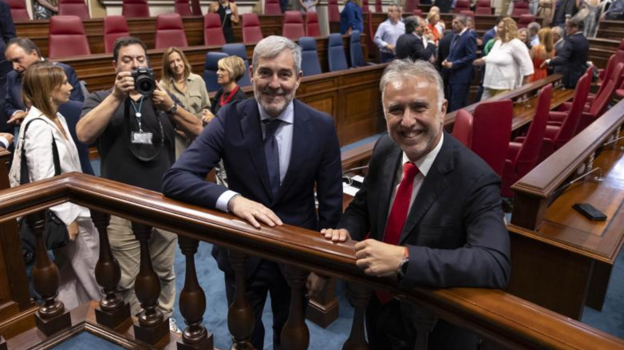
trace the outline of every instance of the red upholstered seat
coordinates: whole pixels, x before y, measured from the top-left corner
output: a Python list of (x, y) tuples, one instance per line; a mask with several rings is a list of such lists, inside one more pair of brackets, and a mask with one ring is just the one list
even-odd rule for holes
[(492, 9), (490, 0), (479, 0), (476, 5), (475, 12), (478, 16), (480, 14), (487, 15), (491, 15), (492, 13)]
[(417, 16), (422, 17), (423, 13), (422, 10), (417, 8), (418, 9), (414, 9), (412, 12), (413, 14)]
[(362, 0), (362, 14), (368, 14), (370, 12), (368, 0)]
[(522, 0), (520, 1), (514, 1), (514, 8), (512, 12), (512, 16), (514, 17), (518, 17), (522, 15), (523, 14), (530, 14), (530, 11), (528, 1)]
[(306, 36), (303, 24), (303, 18), (300, 11), (286, 11), (284, 15), (284, 20), (282, 30), (282, 36), (289, 38), (293, 40), (297, 40), (301, 37)]
[(472, 18), (474, 18), (474, 12), (470, 10), (461, 10), (460, 14), (462, 14)]
[(509, 146), (509, 142), (511, 134), (511, 127), (513, 111), (513, 104), (510, 99), (498, 101), (486, 102), (479, 103), (474, 112), (472, 141), (471, 150), (481, 157), (501, 178)]
[(405, 12), (409, 13), (419, 8), (419, 0), (406, 0), (405, 3)]
[(472, 114), (464, 109), (460, 109), (456, 114), (456, 117), (453, 126), (453, 131), (452, 136), (454, 137), (466, 147), (470, 149), (472, 144), (473, 122), (473, 118)]
[(221, 46), (227, 43), (226, 42), (221, 25), (221, 21), (219, 15), (215, 13), (206, 13), (204, 17), (204, 45), (216, 45)]
[(192, 14), (190, 8), (189, 1), (187, 0), (175, 0), (174, 6), (175, 12), (181, 16), (191, 16)]
[(10, 8), (11, 15), (14, 22), (21, 21), (27, 21), (31, 19), (26, 8), (25, 0), (4, 0), (9, 4)]
[(56, 59), (62, 57), (85, 55), (91, 54), (87, 38), (82, 21), (78, 16), (51, 16), (49, 24), (48, 57), (51, 59)]
[(90, 19), (89, 11), (86, 4), (84, 0), (59, 0), (58, 3), (59, 15), (76, 16), (80, 17), (83, 20)]
[(527, 28), (529, 23), (535, 22), (536, 19), (535, 16), (529, 13), (530, 14), (523, 14), (519, 16), (518, 24), (518, 28)]
[(123, 0), (122, 11), (122, 15), (128, 18), (137, 18), (150, 17), (149, 4), (148, 6), (147, 0)]
[(623, 80), (622, 73), (624, 69), (624, 63), (618, 63), (615, 67), (613, 72), (600, 93), (595, 98), (590, 105), (588, 110), (584, 109), (581, 114), (581, 118), (579, 122), (578, 130), (579, 132), (592, 123), (597, 119), (606, 111), (608, 104), (616, 89), (619, 87)]
[(104, 18), (104, 45), (106, 53), (112, 53), (114, 48), (115, 41), (119, 38), (122, 37), (130, 36), (128, 25), (125, 16), (108, 16)]
[(264, 14), (267, 15), (282, 15), (282, 12), (280, 6), (279, 0), (265, 0), (265, 7)]
[(340, 22), (340, 13), (337, 0), (329, 0), (328, 3), (328, 19), (330, 23), (333, 22)]
[(509, 148), (505, 163), (502, 180), (501, 195), (504, 197), (513, 197), (515, 193), (511, 190), (511, 186), (533, 169), (538, 163), (540, 155), (541, 147), (544, 137), (548, 119), (552, 94), (552, 84), (548, 84), (541, 90), (537, 104), (536, 112), (529, 128), (528, 132), (525, 137), (517, 138), (509, 144)]
[(375, 12), (378, 13), (382, 13), (383, 11), (382, 4), (382, 0), (376, 0), (375, 3)]
[(454, 10), (454, 13), (461, 13), (461, 11), (466, 10), (470, 10), (470, 1), (466, 0), (457, 0)]
[(172, 47), (188, 47), (186, 36), (183, 25), (181, 16), (178, 14), (162, 14), (157, 16), (156, 27), (155, 48), (158, 49)]
[(316, 12), (308, 12), (306, 15), (306, 36), (312, 37), (316, 37), (321, 36), (321, 33), (319, 24), (318, 20), (318, 16)]
[(561, 121), (560, 125), (549, 125), (547, 126), (540, 153), (540, 157), (538, 163), (549, 157), (549, 156), (575, 136), (581, 129), (579, 129), (579, 121), (586, 99), (590, 86), (590, 77), (585, 73), (579, 80), (576, 87), (574, 95), (574, 101), (569, 112), (549, 112), (549, 124), (552, 119), (557, 119)]
[(258, 15), (254, 13), (248, 13), (242, 15), (242, 30), (243, 42), (246, 44), (255, 44), (263, 39), (263, 35), (260, 26)]

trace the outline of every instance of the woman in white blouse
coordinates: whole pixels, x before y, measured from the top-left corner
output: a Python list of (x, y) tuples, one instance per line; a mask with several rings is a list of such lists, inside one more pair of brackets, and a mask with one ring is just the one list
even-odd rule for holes
[[(52, 178), (55, 174), (53, 159), (52, 140), (56, 143), (62, 173), (82, 171), (76, 146), (71, 137), (65, 119), (58, 111), (59, 106), (68, 101), (72, 88), (62, 68), (46, 61), (34, 63), (26, 72), (23, 81), (22, 95), (26, 105), (30, 107), (27, 117), (24, 119), (17, 143), (10, 176), (12, 188), (20, 184), (20, 154), (26, 152), (27, 165), (31, 182)], [(91, 300), (99, 300), (101, 296), (94, 272), (99, 255), (99, 241), (96, 229), (91, 220), (89, 209), (72, 203), (62, 203), (49, 209), (68, 227), (70, 241), (65, 247), (55, 250), (55, 262), (58, 266), (61, 278), (58, 298), (63, 302), (66, 308), (71, 309)], [(24, 135), (24, 126), (30, 123)]]
[(532, 61), (528, 49), (524, 43), (518, 39), (518, 30), (515, 22), (512, 18), (506, 17), (498, 24), (496, 41), (487, 56), (474, 61), (474, 65), (486, 65), (483, 85), (484, 91), (481, 100), (487, 99), (496, 95), (510, 91), (526, 83), (534, 71)]

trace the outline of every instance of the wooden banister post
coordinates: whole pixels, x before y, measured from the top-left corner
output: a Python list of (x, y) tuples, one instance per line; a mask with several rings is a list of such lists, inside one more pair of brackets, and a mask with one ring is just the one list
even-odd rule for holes
[(402, 310), (406, 311), (405, 313), (412, 321), (416, 329), (416, 345), (415, 350), (427, 350), (428, 346), (428, 339), (429, 335), (434, 328), (437, 322), (437, 317), (431, 312), (417, 305), (416, 305), (406, 303), (401, 306)]
[(130, 307), (128, 303), (124, 303), (122, 296), (117, 291), (118, 285), (121, 278), (121, 272), (119, 264), (112, 254), (107, 232), (107, 228), (110, 222), (110, 214), (101, 212), (91, 209), (91, 218), (98, 231), (100, 247), (99, 254), (99, 259), (96, 265), (95, 272), (97, 282), (102, 288), (104, 296), (101, 300), (98, 307), (95, 308), (96, 322), (109, 328), (114, 329), (126, 320), (130, 318)]
[(185, 284), (180, 294), (179, 304), (181, 313), (184, 318), (187, 325), (182, 334), (182, 338), (177, 341), (177, 350), (213, 350), (213, 335), (202, 325), (203, 317), (206, 307), (206, 300), (204, 290), (200, 287), (197, 276), (194, 257), (197, 252), (199, 244), (198, 240), (188, 238), (183, 236), (179, 236), (178, 241), (181, 251), (186, 259), (186, 267)]
[(291, 296), (289, 313), (289, 317), (282, 330), (281, 335), (281, 340), (283, 348), (287, 350), (306, 350), (309, 345), (309, 330), (305, 322), (303, 298), (303, 290), (309, 273), (293, 265), (285, 265), (285, 276), (291, 289)]
[(69, 311), (65, 310), (64, 304), (59, 300), (56, 299), (60, 282), (60, 276), (58, 268), (49, 258), (43, 238), (45, 224), (46, 210), (42, 210), (26, 216), (25, 220), (30, 229), (34, 234), (36, 238), (36, 262), (33, 272), (33, 285), (35, 290), (45, 302), (40, 305), (38, 312), (34, 315), (37, 327), (41, 332), (48, 336), (71, 327), (71, 317)]
[(351, 334), (344, 344), (341, 350), (369, 350), (371, 349), (365, 338), (365, 311), (372, 293), (371, 289), (363, 285), (351, 283), (348, 283), (347, 290), (349, 298), (353, 304), (355, 311), (353, 319)]
[(248, 258), (244, 253), (233, 250), (229, 250), (229, 260), (235, 272), (235, 294), (234, 299), (228, 310), (228, 327), (233, 339), (233, 343), (232, 350), (255, 350), (250, 341), (255, 324), (255, 320), (253, 310), (246, 297), (246, 284), (245, 264)]
[(169, 320), (165, 319), (161, 311), (157, 308), (158, 304), (158, 300), (161, 290), (160, 281), (153, 269), (148, 244), (152, 231), (152, 227), (134, 222), (132, 222), (132, 228), (136, 237), (140, 244), (140, 268), (135, 283), (135, 293), (143, 309), (138, 316), (138, 325), (135, 321), (134, 328), (135, 338), (151, 345), (155, 344), (164, 337), (169, 334)]

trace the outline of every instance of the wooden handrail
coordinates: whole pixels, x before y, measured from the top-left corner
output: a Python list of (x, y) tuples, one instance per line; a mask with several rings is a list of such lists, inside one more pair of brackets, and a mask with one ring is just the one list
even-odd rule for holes
[(599, 348), (624, 349), (624, 341), (580, 323), (498, 290), (459, 288), (436, 290), (420, 288), (399, 290), (395, 281), (367, 276), (356, 267), (353, 242), (336, 245), (323, 239), (318, 233), (293, 226), (255, 229), (233, 216), (164, 198), (160, 193), (140, 189), (104, 179), (78, 173), (71, 173), (0, 192), (0, 222), (38, 211), (53, 205), (68, 201), (94, 209), (134, 220), (140, 223), (173, 231), (183, 236), (213, 243), (278, 262), (293, 263), (301, 267), (377, 288), (393, 290), (401, 298), (431, 310), (441, 317), (455, 324), (472, 329), (478, 333), (499, 343), (516, 348), (577, 349)]

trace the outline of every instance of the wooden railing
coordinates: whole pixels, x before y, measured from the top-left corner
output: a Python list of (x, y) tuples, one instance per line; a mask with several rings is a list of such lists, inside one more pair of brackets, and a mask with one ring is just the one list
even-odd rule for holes
[[(233, 216), (181, 203), (164, 197), (159, 193), (138, 189), (111, 181), (77, 173), (72, 173), (0, 192), (0, 222), (26, 215), (28, 224), (37, 235), (39, 251), (35, 279), (55, 280), (55, 266), (47, 258), (41, 237), (43, 213), (46, 208), (68, 201), (90, 208), (102, 242), (106, 241), (106, 221), (109, 214), (131, 219), (138, 239), (144, 246), (149, 226), (176, 232), (188, 266), (192, 266), (198, 242), (205, 241), (232, 249), (232, 262), (240, 278), (244, 256), (253, 255), (288, 265), (287, 277), (294, 288), (301, 288), (303, 270), (315, 271), (354, 283), (354, 303), (357, 309), (354, 324), (355, 329), (345, 348), (352, 349), (365, 347), (362, 329), (362, 310), (370, 293), (369, 288), (392, 290), (402, 301), (417, 305), (454, 324), (471, 329), (492, 342), (512, 348), (527, 349), (624, 349), (623, 341), (498, 290), (457, 288), (438, 290), (420, 288), (399, 289), (395, 280), (366, 276), (355, 264), (354, 241), (336, 245), (325, 240), (316, 232), (290, 226), (257, 230)], [(197, 286), (194, 268), (186, 269), (185, 285), (180, 302), (183, 317), (188, 325), (185, 334), (180, 340), (168, 334), (156, 340), (156, 331), (147, 336), (140, 334), (161, 327), (162, 319), (160, 315), (149, 317), (153, 309), (152, 299), (144, 296), (155, 291), (137, 283), (138, 295), (146, 310), (138, 319), (119, 319), (105, 326), (106, 317), (92, 316), (97, 303), (72, 310), (72, 321), (68, 326), (65, 312), (55, 299), (53, 283), (38, 291), (48, 297), (48, 308), (40, 307), (36, 317), (46, 323), (38, 322), (38, 331), (32, 330), (7, 340), (9, 349), (26, 348), (42, 343), (51, 344), (78, 331), (84, 330), (129, 347), (137, 339), (163, 347), (169, 342), (177, 341), (186, 344), (208, 344), (210, 332), (201, 325), (205, 293)], [(230, 331), (237, 346), (244, 345), (253, 325), (246, 315), (250, 311), (242, 298), (243, 281), (239, 279), (237, 297), (230, 309)], [(301, 315), (292, 313), (284, 334), (286, 349), (306, 349), (308, 338), (296, 334), (307, 334)], [(98, 263), (107, 263), (110, 268), (96, 270), (97, 281), (107, 280), (105, 288), (111, 291), (115, 280), (111, 276), (117, 268), (111, 261), (111, 255), (105, 252)], [(149, 271), (149, 257), (142, 253), (141, 268)], [(106, 309), (101, 301), (98, 308), (109, 315), (119, 313), (118, 309)], [(103, 300), (116, 298), (110, 291)], [(54, 328), (61, 328), (57, 333), (49, 333)], [(128, 330), (134, 321), (134, 333)], [(107, 250), (107, 244), (102, 244), (100, 249)], [(212, 349), (212, 343), (203, 348)]]

